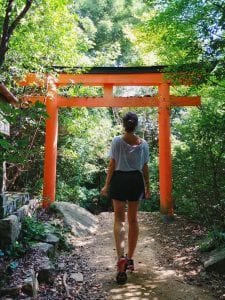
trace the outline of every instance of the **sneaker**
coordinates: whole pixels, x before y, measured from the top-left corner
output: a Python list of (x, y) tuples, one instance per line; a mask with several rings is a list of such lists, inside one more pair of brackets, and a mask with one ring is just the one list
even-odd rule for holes
[(118, 284), (125, 284), (127, 280), (126, 267), (126, 258), (122, 257), (118, 260), (117, 265), (117, 273), (116, 280)]
[(132, 272), (133, 270), (134, 272), (134, 263), (133, 259), (128, 259), (127, 254), (126, 256), (126, 270), (128, 270)]

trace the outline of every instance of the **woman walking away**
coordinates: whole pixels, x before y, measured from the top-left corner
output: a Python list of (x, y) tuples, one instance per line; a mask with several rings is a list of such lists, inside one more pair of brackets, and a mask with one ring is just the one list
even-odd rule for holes
[[(110, 160), (107, 173), (105, 186), (102, 188), (101, 195), (108, 196), (113, 200), (114, 216), (114, 234), (117, 253), (118, 258), (117, 267), (118, 270), (116, 279), (118, 283), (122, 284), (126, 282), (127, 280), (126, 270), (134, 271), (134, 266), (133, 257), (138, 238), (139, 230), (137, 215), (139, 202), (140, 199), (150, 197), (149, 182), (149, 172), (148, 168), (149, 150), (147, 142), (133, 133), (138, 124), (138, 118), (136, 114), (129, 111), (123, 118), (123, 123), (124, 131), (123, 135), (114, 137), (112, 141), (110, 153)], [(128, 251), (126, 256), (124, 256), (125, 236), (125, 210), (126, 200), (128, 203), (127, 217), (128, 221)]]

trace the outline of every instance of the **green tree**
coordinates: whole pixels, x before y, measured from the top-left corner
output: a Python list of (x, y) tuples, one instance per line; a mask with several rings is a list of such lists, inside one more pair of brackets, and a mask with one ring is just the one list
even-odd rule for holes
[[(41, 93), (46, 91), (34, 87), (23, 89), (17, 87), (15, 83), (19, 76), (31, 70), (42, 72), (46, 71), (55, 64), (76, 64), (78, 59), (85, 57), (85, 51), (88, 46), (77, 26), (77, 16), (70, 11), (70, 5), (74, 2), (67, 0), (54, 0), (48, 1), (42, 0), (29, 7), (29, 13), (22, 19), (28, 7), (23, 5), (33, 1), (5, 1), (0, 3), (0, 24), (2, 27), (2, 43), (3, 47), (2, 58), (4, 62), (1, 69), (0, 80), (6, 84), (11, 85), (12, 90), (17, 97), (21, 96), (25, 93)], [(33, 192), (40, 192), (41, 188), (43, 159), (44, 129), (44, 121), (47, 116), (43, 105), (38, 104), (27, 109), (15, 109), (1, 103), (1, 115), (11, 123), (11, 136), (7, 138), (1, 135), (0, 138), (1, 155), (0, 160), (1, 172), (2, 170), (2, 162), (7, 160), (8, 171), (11, 175), (8, 182), (8, 188), (12, 190), (17, 190), (26, 187)], [(4, 39), (8, 41), (4, 47)], [(18, 15), (22, 21), (19, 23)], [(29, 178), (29, 182), (27, 187), (27, 178)]]
[(224, 230), (225, 228), (224, 218), (225, 204), (225, 171), (225, 160), (224, 156), (225, 146), (225, 125), (224, 121), (225, 113), (225, 108), (223, 98), (224, 91), (220, 88), (205, 87), (202, 93), (205, 97), (205, 101), (200, 109), (183, 110), (182, 117), (174, 121), (173, 135), (176, 140), (173, 145), (173, 165), (174, 187), (174, 196), (177, 209), (181, 212), (201, 221), (210, 226), (216, 226)]
[[(108, 204), (99, 199), (100, 189), (104, 179), (107, 160), (107, 153), (109, 146), (109, 142), (112, 137), (114, 129), (111, 128), (111, 118), (108, 109), (97, 109), (75, 108), (67, 110), (63, 109), (60, 114), (59, 140), (58, 171), (57, 169), (58, 178), (57, 199), (77, 203), (95, 212), (99, 210), (101, 206), (108, 207)], [(99, 203), (99, 207), (95, 206)]]
[(97, 0), (93, 1), (89, 0), (80, 0), (75, 2), (74, 9), (80, 18), (79, 25), (82, 30), (89, 38), (92, 42), (92, 46), (88, 52), (91, 62), (95, 65), (106, 65), (110, 66), (117, 65), (126, 64), (130, 65), (135, 64), (141, 64), (141, 58), (138, 49), (130, 40), (129, 33), (133, 25), (138, 23), (140, 17), (144, 10), (144, 5), (142, 1), (137, 2), (130, 0)]
[[(9, 47), (9, 42), (15, 30), (18, 26), (20, 22), (25, 16), (30, 8), (32, 4), (33, 0), (26, 0), (25, 3), (22, 1), (18, 4), (16, 4), (14, 0), (10, 0), (6, 1), (3, 1), (3, 2), (0, 7), (0, 26), (2, 27), (0, 39), (0, 68), (4, 62), (6, 53), (8, 51)], [(19, 12), (18, 14), (18, 10), (20, 10)]]
[[(86, 52), (91, 45), (86, 35), (80, 29), (78, 25), (78, 16), (70, 10), (73, 0), (52, 0), (48, 1), (44, 0), (40, 0), (31, 6), (29, 12), (20, 24), (16, 28), (7, 43), (7, 54), (4, 66), (2, 70), (0, 79), (4, 82), (11, 82), (12, 78), (16, 79), (20, 75), (28, 71), (47, 72), (55, 65), (63, 65), (74, 66), (78, 64), (86, 65)], [(22, 1), (13, 6), (12, 10), (17, 12), (22, 4)], [(4, 17), (4, 10), (5, 6), (2, 5), (0, 15)], [(3, 32), (5, 26), (3, 17), (1, 23)]]
[(7, 170), (6, 187), (9, 191), (25, 189), (33, 193), (40, 193), (42, 184), (41, 179), (42, 175), (43, 155), (44, 133), (44, 129), (46, 114), (44, 105), (40, 103), (37, 103), (29, 108), (23, 109), (16, 109), (5, 103), (0, 102), (0, 111), (3, 116), (11, 125), (10, 132), (10, 137), (0, 135), (0, 149), (1, 153), (0, 158), (0, 171), (2, 175), (3, 162), (6, 162), (7, 166)]
[(146, 64), (152, 61), (158, 64), (171, 65), (173, 71), (179, 71), (181, 67), (190, 71), (194, 77), (202, 79), (196, 81), (197, 85), (192, 88), (175, 87), (171, 89), (172, 94), (187, 95), (193, 92), (202, 96), (202, 108), (194, 108), (190, 110), (178, 108), (171, 110), (173, 161), (173, 176), (174, 198), (178, 211), (200, 220), (210, 226), (214, 225), (224, 230), (224, 191), (225, 187), (224, 174), (224, 91), (224, 59), (225, 53), (224, 35), (225, 1), (196, 1), (165, 0), (159, 1), (147, 0), (146, 3), (150, 9), (143, 17), (141, 22), (134, 31), (137, 38), (136, 42), (140, 47)]
[[(210, 74), (220, 78), (224, 78), (224, 58), (225, 52), (224, 33), (225, 15), (224, 11), (225, 5), (224, 1), (185, 0), (159, 1), (154, 1), (148, 0), (147, 3), (150, 9), (150, 13), (146, 14), (144, 19), (139, 27), (138, 40), (142, 47), (144, 53), (151, 52), (156, 55), (159, 63), (174, 65), (183, 65), (189, 63), (202, 63), (202, 67), (208, 72), (210, 69)], [(198, 70), (199, 72), (199, 65), (197, 65)], [(208, 65), (210, 61), (210, 66)]]

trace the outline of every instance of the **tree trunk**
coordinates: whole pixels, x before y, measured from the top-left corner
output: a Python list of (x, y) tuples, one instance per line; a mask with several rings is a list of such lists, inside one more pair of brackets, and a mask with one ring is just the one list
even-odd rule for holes
[(14, 31), (18, 25), (21, 20), (25, 16), (32, 4), (33, 0), (26, 0), (26, 3), (24, 7), (21, 11), (15, 18), (14, 20), (10, 20), (10, 18), (12, 14), (13, 2), (14, 4), (15, 0), (8, 0), (8, 5), (7, 3), (3, 24), (1, 36), (0, 49), (0, 67), (2, 66), (5, 60), (5, 57), (8, 50), (9, 41), (11, 36), (12, 36)]

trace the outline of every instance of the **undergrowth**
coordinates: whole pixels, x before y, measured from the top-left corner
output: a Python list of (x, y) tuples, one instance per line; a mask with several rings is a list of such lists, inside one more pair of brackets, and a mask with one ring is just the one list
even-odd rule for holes
[(200, 251), (205, 252), (212, 251), (212, 250), (225, 247), (225, 232), (222, 232), (217, 229), (212, 229), (214, 230), (210, 230), (204, 239), (200, 242), (199, 247), (200, 247)]

